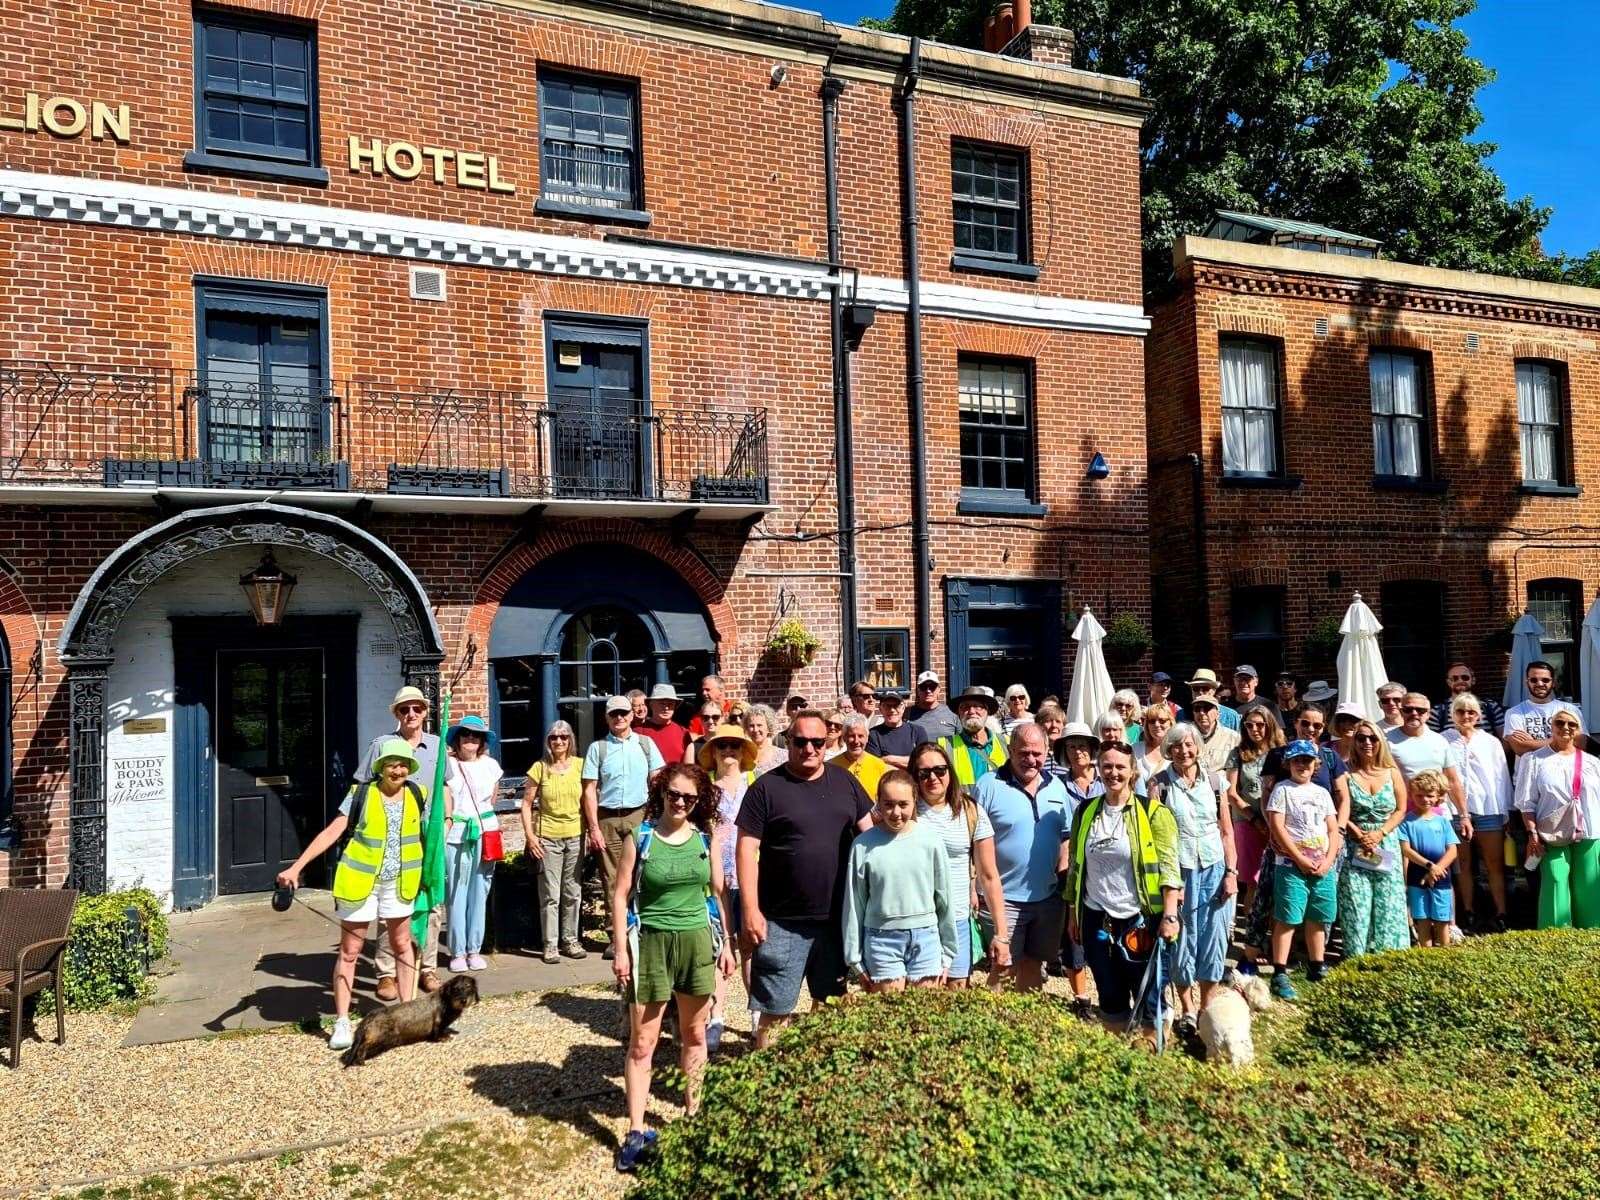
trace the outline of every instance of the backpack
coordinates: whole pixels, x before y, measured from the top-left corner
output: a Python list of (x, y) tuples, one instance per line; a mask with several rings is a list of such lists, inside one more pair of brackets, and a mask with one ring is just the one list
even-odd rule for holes
[[(333, 851), (337, 860), (342, 857), (347, 843), (360, 827), (364, 818), (365, 808), (369, 792), (375, 781), (371, 780), (364, 782), (357, 780), (352, 783), (357, 790), (357, 798), (349, 815), (346, 828)], [(425, 804), (424, 797), (420, 787), (416, 782), (408, 778), (403, 785), (410, 793), (418, 808), (420, 818)]]

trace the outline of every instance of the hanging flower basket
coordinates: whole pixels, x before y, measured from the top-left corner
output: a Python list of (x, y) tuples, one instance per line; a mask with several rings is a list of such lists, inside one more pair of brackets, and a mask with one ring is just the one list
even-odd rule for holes
[(1319, 669), (1334, 662), (1343, 639), (1339, 629), (1340, 621), (1335, 617), (1324, 617), (1314, 623), (1304, 642), (1304, 651), (1308, 664)]
[(1108, 660), (1123, 664), (1137, 662), (1151, 646), (1150, 634), (1136, 617), (1129, 613), (1120, 613), (1108, 623), (1102, 645), (1102, 650)]
[(781, 669), (795, 670), (811, 665), (821, 645), (821, 641), (796, 618), (788, 618), (780, 622), (767, 643), (766, 656), (769, 662)]

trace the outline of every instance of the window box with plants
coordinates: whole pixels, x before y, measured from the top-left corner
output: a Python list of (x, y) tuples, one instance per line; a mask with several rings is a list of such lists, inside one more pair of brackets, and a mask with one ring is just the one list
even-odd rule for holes
[(780, 622), (770, 637), (765, 649), (766, 658), (775, 666), (786, 669), (798, 669), (812, 664), (821, 645), (821, 641), (799, 619), (790, 617)]

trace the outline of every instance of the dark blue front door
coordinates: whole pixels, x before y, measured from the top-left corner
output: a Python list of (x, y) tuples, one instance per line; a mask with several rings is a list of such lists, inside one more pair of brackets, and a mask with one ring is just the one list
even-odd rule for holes
[(1062, 618), (1060, 585), (1025, 581), (997, 581), (953, 579), (946, 581), (946, 620), (949, 684), (952, 694), (974, 685), (989, 686), (1000, 697), (1010, 684), (1022, 683), (1035, 701), (1062, 690)]

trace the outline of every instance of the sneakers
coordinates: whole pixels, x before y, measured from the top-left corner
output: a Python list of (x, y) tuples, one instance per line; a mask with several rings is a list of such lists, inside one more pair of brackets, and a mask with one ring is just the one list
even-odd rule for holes
[(353, 1045), (354, 1037), (354, 1032), (351, 1020), (347, 1015), (336, 1019), (328, 1044), (331, 1051), (342, 1051), (347, 1050)]
[(481, 954), (476, 953), (468, 955), (467, 964), (469, 970), (474, 971), (482, 971), (488, 968), (488, 964), (485, 958)]
[(457, 974), (466, 972), (468, 969), (468, 959), (463, 956), (454, 956), (449, 963), (449, 970), (453, 973)]
[(574, 941), (563, 945), (560, 949), (560, 953), (566, 957), (575, 960), (587, 959), (588, 951), (578, 942)]
[(1308, 963), (1306, 977), (1308, 983), (1320, 983), (1325, 979), (1327, 972), (1326, 962), (1318, 961)]
[(399, 996), (396, 979), (392, 976), (384, 976), (379, 979), (376, 989), (376, 998), (382, 1002), (389, 1003), (398, 1000)]
[(707, 1054), (716, 1053), (720, 1046), (724, 1030), (724, 1022), (718, 1018), (708, 1022), (706, 1033)]
[(1094, 1002), (1086, 996), (1075, 996), (1071, 1003), (1072, 1014), (1078, 1019), (1087, 1022), (1094, 1020)]
[(554, 946), (547, 946), (544, 950), (542, 956), (542, 961), (548, 965), (557, 965), (560, 961), (560, 956)]
[(1177, 1036), (1186, 1040), (1197, 1036), (1197, 1018), (1191, 1014), (1183, 1014), (1176, 1023), (1175, 1032)]
[(1277, 969), (1271, 978), (1270, 991), (1275, 998), (1287, 1001), (1293, 1001), (1298, 999), (1298, 994), (1291, 981), (1286, 969)]
[(1501, 934), (1507, 931), (1506, 917), (1502, 912), (1494, 916), (1489, 923), (1488, 928), (1489, 932), (1495, 934)]
[(656, 1130), (631, 1130), (625, 1137), (615, 1156), (615, 1166), (618, 1171), (624, 1173), (631, 1173), (635, 1171), (642, 1159), (652, 1152), (656, 1145), (658, 1135)]

